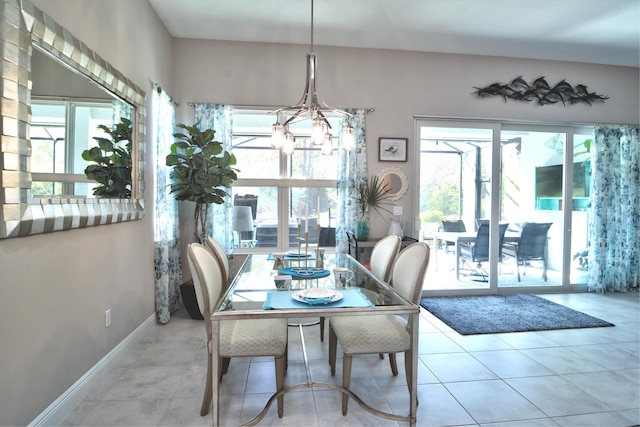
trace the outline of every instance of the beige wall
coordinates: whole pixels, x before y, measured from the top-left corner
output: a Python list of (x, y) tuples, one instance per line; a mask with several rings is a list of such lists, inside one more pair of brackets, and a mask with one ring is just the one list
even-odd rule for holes
[[(2, 340), (0, 366), (0, 425), (23, 425), (31, 421), (109, 351), (154, 312), (152, 204), (150, 166), (146, 173), (147, 215), (141, 221), (0, 241), (0, 336)], [(376, 108), (367, 118), (370, 173), (374, 173), (391, 164), (378, 163), (375, 149), (379, 136), (407, 137), (413, 145), (413, 115), (426, 115), (548, 121), (639, 124), (639, 69), (570, 63), (378, 50), (334, 49), (318, 46), (318, 86), (321, 99), (331, 105)], [(149, 93), (152, 82), (159, 82), (180, 104), (177, 122), (193, 122), (193, 109), (186, 104), (190, 101), (256, 105), (285, 105), (298, 101), (304, 85), (306, 46), (176, 40), (174, 44), (145, 0), (32, 0), (36, 4)], [(592, 91), (611, 96), (605, 104), (543, 107), (530, 103), (474, 98), (473, 87), (508, 81), (521, 74), (528, 81), (544, 75), (551, 84), (565, 78), (570, 84), (585, 83)], [(411, 197), (406, 196), (397, 203), (404, 207), (406, 219), (413, 217)], [(104, 311), (111, 307), (114, 321), (110, 328), (104, 328)], [(401, 164), (412, 183), (414, 163)], [(374, 235), (384, 233), (386, 225), (374, 223)], [(151, 164), (155, 162), (148, 147), (145, 159)], [(147, 140), (151, 141), (150, 122), (147, 118)], [(185, 236), (190, 236), (191, 226), (185, 225)]]
[[(315, 47), (318, 56), (317, 73), (319, 99), (333, 106), (375, 108), (375, 112), (367, 116), (368, 167), (371, 175), (388, 166), (401, 167), (413, 183), (414, 116), (421, 115), (547, 122), (638, 124), (640, 119), (639, 100), (639, 68), (634, 68), (551, 61), (540, 61), (479, 56), (363, 49)], [(307, 46), (300, 46), (179, 39), (175, 41), (176, 86), (174, 95), (181, 103), (177, 120), (191, 122), (193, 118), (193, 109), (187, 102), (207, 102), (252, 105), (291, 105), (299, 100), (304, 86)], [(474, 87), (484, 87), (495, 82), (507, 83), (519, 75), (529, 82), (543, 75), (551, 85), (564, 79), (572, 85), (585, 84), (591, 91), (611, 97), (604, 103), (569, 105), (560, 104), (540, 106), (533, 102), (504, 101), (500, 98), (477, 98)], [(378, 162), (377, 146), (379, 137), (401, 137), (409, 139), (410, 162), (404, 163)], [(402, 206), (407, 228), (415, 216), (412, 193), (415, 186), (410, 185), (408, 193), (395, 204)], [(388, 221), (375, 214), (371, 216), (371, 237), (379, 237), (387, 233)]]
[[(153, 237), (150, 168), (147, 168), (145, 197), (147, 201), (147, 211), (144, 220), (0, 241), (0, 425), (25, 425), (33, 420), (78, 379), (155, 311), (153, 256)], [(172, 41), (146, 0), (34, 0), (34, 5), (46, 12), (129, 78), (147, 93), (151, 91), (151, 82), (159, 82), (169, 90), (172, 82)], [(111, 308), (113, 325), (105, 329), (105, 310)], [(147, 163), (151, 161), (149, 148), (146, 154)], [(147, 96), (147, 114), (151, 104)], [(147, 119), (147, 137), (151, 125)]]

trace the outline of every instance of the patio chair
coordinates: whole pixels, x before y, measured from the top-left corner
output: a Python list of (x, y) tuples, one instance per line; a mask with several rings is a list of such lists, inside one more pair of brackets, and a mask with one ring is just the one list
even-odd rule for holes
[(542, 262), (543, 271), (542, 276), (546, 283), (547, 280), (546, 248), (548, 232), (553, 223), (526, 223), (523, 227), (518, 243), (511, 245), (505, 245), (504, 251), (504, 255), (516, 259), (517, 277), (519, 283), (520, 281), (520, 273), (519, 266), (523, 265), (523, 274), (526, 274), (526, 266), (532, 261), (538, 261)]
[[(466, 228), (465, 224), (463, 220), (442, 220), (442, 230), (445, 232), (466, 232)], [(454, 242), (445, 242), (445, 253), (452, 253), (453, 251), (451, 248), (456, 246)]]
[[(488, 277), (486, 270), (482, 266), (482, 262), (489, 262), (489, 251), (490, 227), (487, 223), (479, 225), (475, 241), (472, 243), (460, 243), (460, 257), (463, 264), (469, 272), (467, 275), (476, 275), (480, 274), (482, 277), (482, 281), (486, 281)], [(499, 260), (502, 260), (502, 248), (505, 234), (508, 224), (499, 224)], [(471, 266), (475, 263), (475, 267)]]

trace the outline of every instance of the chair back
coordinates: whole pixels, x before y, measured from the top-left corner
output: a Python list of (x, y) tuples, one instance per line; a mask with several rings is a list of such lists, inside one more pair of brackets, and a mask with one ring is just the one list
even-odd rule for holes
[(490, 220), (488, 219), (483, 219), (477, 218), (475, 221), (476, 225), (476, 229), (477, 229), (483, 224), (489, 224), (490, 222)]
[(228, 281), (230, 273), (230, 269), (229, 260), (227, 255), (223, 247), (214, 239), (209, 236), (205, 236), (205, 245), (214, 255), (216, 257), (222, 268), (223, 278), (224, 280), (223, 285), (223, 289), (226, 289), (228, 286)]
[(543, 259), (545, 247), (547, 242), (547, 235), (552, 223), (526, 223), (523, 227), (517, 249), (517, 256), (519, 260), (528, 259)]
[(399, 254), (393, 266), (391, 280), (391, 285), (407, 300), (415, 304), (419, 303), (422, 292), (424, 277), (426, 273), (430, 257), (430, 247), (424, 242), (418, 242), (410, 245), (403, 249)]
[(336, 247), (336, 229), (333, 227), (320, 227), (319, 231), (318, 240), (318, 246), (331, 247)]
[(223, 275), (222, 268), (219, 262), (212, 252), (203, 245), (198, 243), (191, 243), (188, 247), (187, 251), (189, 267), (192, 274), (198, 306), (206, 321), (207, 326), (210, 322), (208, 320), (221, 295), (223, 280)]
[(463, 220), (442, 220), (442, 225), (443, 231), (448, 232), (466, 232), (466, 228)]
[(391, 235), (383, 238), (377, 242), (372, 250), (370, 258), (370, 264), (371, 272), (377, 277), (385, 282), (389, 282), (393, 264), (399, 252), (401, 243), (401, 238), (396, 235)]
[(489, 257), (489, 248), (490, 232), (490, 228), (488, 224), (480, 224), (477, 233), (474, 246), (473, 247), (473, 261), (479, 262), (488, 261)]
[[(481, 223), (479, 226), (476, 237), (475, 244), (473, 248), (473, 261), (478, 262), (485, 262), (489, 260), (489, 249), (490, 231), (490, 227), (488, 223)], [(508, 222), (503, 224), (499, 224), (499, 257), (502, 258), (502, 248), (506, 231), (508, 227)]]

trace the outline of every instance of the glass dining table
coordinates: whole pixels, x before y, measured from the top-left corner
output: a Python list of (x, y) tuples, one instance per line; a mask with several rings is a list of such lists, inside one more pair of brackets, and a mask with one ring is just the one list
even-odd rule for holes
[[(388, 419), (407, 422), (413, 427), (416, 423), (417, 395), (417, 362), (419, 307), (400, 296), (392, 287), (376, 278), (369, 270), (348, 254), (326, 254), (322, 268), (315, 269), (315, 260), (310, 256), (290, 254), (285, 259), (288, 264), (284, 270), (274, 269), (274, 260), (271, 254), (252, 254), (247, 257), (210, 318), (212, 325), (212, 343), (218, 343), (220, 321), (236, 319), (288, 318), (290, 327), (297, 327), (300, 333), (307, 380), (303, 383), (288, 385), (272, 395), (261, 413), (244, 425), (255, 425), (265, 416), (272, 403), (282, 394), (305, 387), (321, 387), (333, 389), (347, 394), (364, 409), (378, 416)], [(350, 390), (339, 385), (312, 381), (304, 344), (303, 327), (307, 318), (339, 316), (364, 316), (369, 315), (408, 315), (408, 328), (412, 336), (411, 347), (408, 356), (411, 360), (412, 372), (409, 396), (409, 415), (399, 415), (383, 412), (371, 407)], [(216, 374), (219, 370), (218, 345), (214, 345), (211, 371), (213, 388), (212, 425), (218, 427), (220, 416), (219, 393), (220, 389)], [(324, 290), (334, 290), (332, 299), (321, 304), (307, 302), (299, 296), (312, 292), (305, 290), (319, 288), (314, 293), (328, 293)], [(336, 267), (346, 268), (354, 272), (345, 285), (336, 287), (333, 271)], [(293, 270), (293, 278), (290, 290), (277, 290), (274, 281), (275, 275), (288, 274)], [(342, 407), (335, 407), (336, 411), (340, 411)]]

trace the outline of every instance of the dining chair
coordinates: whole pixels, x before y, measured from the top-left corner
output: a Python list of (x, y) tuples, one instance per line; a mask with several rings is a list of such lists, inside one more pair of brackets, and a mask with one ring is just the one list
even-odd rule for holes
[(524, 223), (518, 242), (514, 245), (505, 245), (504, 254), (506, 256), (515, 258), (516, 262), (517, 276), (518, 282), (520, 282), (520, 272), (519, 267), (522, 263), (524, 269), (523, 274), (526, 274), (526, 265), (533, 261), (538, 261), (542, 262), (543, 269), (542, 278), (547, 282), (546, 248), (548, 232), (553, 223)]
[(228, 288), (229, 283), (230, 269), (229, 260), (227, 255), (223, 247), (216, 240), (209, 236), (205, 236), (205, 246), (213, 253), (217, 260), (220, 264), (222, 269), (223, 276), (222, 293)]
[(318, 247), (336, 247), (336, 227), (319, 227), (318, 240)]
[[(482, 266), (482, 262), (489, 262), (489, 255), (490, 227), (488, 223), (484, 223), (479, 226), (476, 236), (475, 241), (470, 243), (460, 243), (460, 257), (464, 265), (476, 264), (475, 268), (470, 266), (466, 269), (470, 272), (466, 275), (480, 274), (485, 282), (488, 277), (488, 273)], [(499, 259), (501, 262), (502, 258), (504, 237), (508, 224), (499, 224)]]
[(400, 236), (396, 235), (390, 235), (381, 239), (377, 242), (372, 250), (370, 258), (370, 269), (373, 274), (381, 280), (388, 283), (391, 275), (393, 262), (394, 262), (400, 250), (401, 242)]
[[(276, 381), (276, 389), (280, 392), (284, 387), (284, 377), (287, 366), (287, 350), (288, 328), (286, 319), (251, 319), (247, 320), (228, 320), (220, 321), (218, 346), (221, 359), (220, 368), (216, 376), (220, 382), (229, 367), (230, 357), (250, 357), (273, 356), (275, 361)], [(188, 263), (193, 277), (198, 305), (205, 318), (206, 341), (208, 357), (208, 363), (205, 389), (200, 413), (203, 417), (208, 413), (212, 400), (212, 360), (215, 343), (212, 336), (211, 314), (219, 300), (221, 295), (224, 274), (221, 264), (211, 251), (201, 244), (197, 243), (191, 243), (188, 248)], [(283, 417), (283, 396), (278, 396), (278, 416)]]
[[(386, 353), (393, 354), (395, 362), (395, 353), (404, 352), (405, 370), (407, 385), (411, 393), (412, 363), (413, 352), (411, 336), (412, 323), (402, 316), (386, 315), (376, 315), (374, 316), (347, 316), (331, 317), (329, 321), (329, 359), (332, 377), (335, 374), (337, 345), (338, 341), (343, 351), (343, 387), (349, 388), (353, 354), (381, 354)], [(417, 242), (408, 246), (400, 252), (393, 266), (391, 278), (391, 283), (393, 287), (401, 296), (415, 305), (419, 303), (430, 256), (429, 246), (423, 242)], [(347, 415), (348, 395), (343, 393), (342, 400), (342, 414)], [(397, 368), (394, 373), (392, 365), (392, 374), (397, 376)]]

